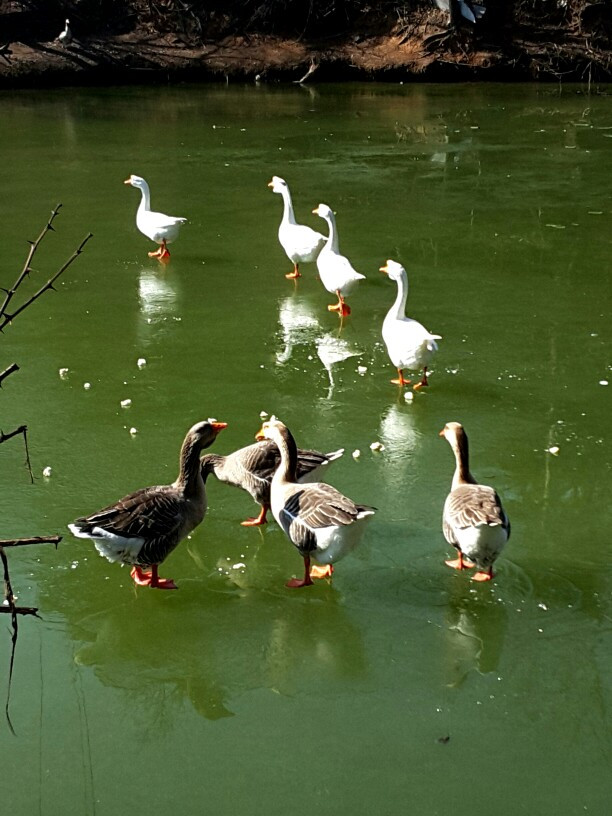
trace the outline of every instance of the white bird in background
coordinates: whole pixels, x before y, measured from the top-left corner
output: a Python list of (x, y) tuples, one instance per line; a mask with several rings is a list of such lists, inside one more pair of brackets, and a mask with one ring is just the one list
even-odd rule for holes
[(404, 267), (395, 261), (388, 260), (385, 266), (381, 267), (380, 271), (386, 274), (397, 283), (397, 294), (395, 302), (385, 317), (382, 328), (382, 335), (391, 361), (398, 371), (398, 377), (390, 382), (402, 386), (410, 384), (410, 380), (404, 378), (403, 368), (414, 370), (424, 369), (421, 381), (413, 387), (417, 390), (428, 385), (427, 372), (427, 365), (438, 348), (436, 341), (442, 336), (432, 334), (418, 321), (406, 317), (405, 308), (408, 292), (408, 279)]
[(69, 24), (69, 19), (65, 19), (65, 29), (58, 35), (58, 39), (61, 44), (65, 46), (69, 45), (72, 41), (73, 37)]
[(337, 311), (342, 318), (351, 313), (350, 307), (345, 303), (345, 298), (359, 280), (365, 279), (364, 275), (356, 271), (346, 257), (340, 254), (338, 234), (334, 214), (330, 207), (325, 204), (321, 204), (312, 211), (328, 222), (329, 234), (326, 242), (317, 259), (317, 266), (322, 283), (328, 292), (337, 294), (338, 304), (328, 305), (328, 310)]
[(123, 184), (128, 184), (141, 190), (141, 200), (136, 217), (137, 228), (146, 236), (161, 246), (157, 251), (148, 253), (149, 257), (153, 257), (164, 263), (168, 262), (170, 255), (166, 245), (177, 238), (181, 224), (186, 223), (187, 219), (183, 217), (174, 217), (162, 213), (151, 211), (150, 204), (150, 191), (147, 182), (141, 177), (132, 174)]
[(284, 276), (289, 279), (296, 279), (301, 276), (299, 269), (299, 263), (309, 263), (315, 261), (326, 240), (325, 236), (306, 225), (296, 223), (290, 192), (286, 180), (274, 175), (268, 185), (274, 193), (280, 194), (283, 199), (283, 215), (278, 232), (278, 239), (287, 256), (294, 264), (293, 272), (288, 273)]
[(451, 25), (455, 23), (453, 17), (457, 10), (465, 19), (474, 24), (485, 14), (486, 8), (483, 6), (470, 0), (433, 0), (440, 10), (449, 12)]

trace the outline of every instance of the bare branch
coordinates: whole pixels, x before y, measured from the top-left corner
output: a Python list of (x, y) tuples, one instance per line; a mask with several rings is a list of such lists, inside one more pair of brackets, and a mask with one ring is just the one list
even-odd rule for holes
[(30, 271), (30, 264), (37, 250), (39, 245), (49, 231), (53, 231), (52, 224), (62, 206), (61, 204), (58, 204), (51, 214), (50, 218), (38, 237), (34, 242), (30, 242), (30, 250), (23, 268), (12, 288), (6, 291), (6, 297), (3, 303), (0, 307), (0, 316), (4, 316), (8, 305)]
[(8, 606), (0, 605), (0, 614), (4, 613), (9, 614), (14, 614), (29, 615), (34, 616), (40, 618), (38, 614), (38, 608), (31, 607), (13, 606)]
[(4, 540), (0, 540), (0, 548), (15, 547), (27, 545), (47, 543), (55, 544), (56, 548), (62, 539), (62, 536), (37, 536), (27, 538)]
[[(12, 295), (16, 290), (16, 286), (8, 294), (4, 305), (0, 310), (0, 332), (22, 312), (41, 296), (46, 291), (54, 288), (53, 285), (59, 277), (73, 262), (82, 252), (84, 247), (87, 242), (94, 234), (88, 233), (77, 248), (70, 257), (50, 279), (33, 295), (10, 315), (6, 313), (5, 308)], [(29, 259), (37, 247), (35, 242), (30, 252)], [(23, 274), (31, 271), (26, 263)], [(53, 229), (49, 223), (46, 230)], [(22, 277), (18, 284), (21, 283)]]
[(11, 614), (12, 632), (12, 644), (7, 687), (7, 694), (5, 708), (5, 716), (10, 730), (15, 736), (15, 731), (12, 724), (9, 711), (11, 687), (14, 667), (16, 645), (18, 634), (18, 615), (15, 608), (15, 598), (13, 594), (11, 585), (7, 558), (3, 548), (0, 546), (0, 557), (3, 566), (4, 580), (4, 603), (0, 608)]
[(5, 371), (0, 372), (0, 388), (4, 379), (5, 379), (13, 373), (19, 370), (19, 366), (15, 363), (13, 363), (4, 370)]
[(12, 431), (8, 433), (4, 434), (0, 429), (0, 444), (5, 442), (17, 435), (27, 433), (27, 425), (23, 425)]

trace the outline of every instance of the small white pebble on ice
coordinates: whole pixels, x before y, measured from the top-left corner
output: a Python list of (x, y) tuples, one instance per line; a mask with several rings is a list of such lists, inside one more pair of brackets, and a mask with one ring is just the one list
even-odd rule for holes
[(601, 380), (600, 379), (599, 384), (603, 386), (606, 386), (610, 383), (606, 380)]
[(129, 431), (130, 435), (134, 435), (138, 433), (138, 429), (134, 427), (131, 427)]
[(405, 392), (404, 397), (405, 401), (410, 402), (414, 401), (414, 394), (412, 391), (409, 391)]
[(89, 390), (91, 387), (91, 383), (87, 382), (85, 382), (83, 386), (85, 390)]
[(43, 469), (42, 473), (44, 477), (48, 478), (51, 476), (52, 470), (51, 466), (47, 466)]
[(367, 366), (363, 366), (361, 365), (357, 367), (357, 373), (363, 376), (367, 371)]
[(121, 400), (120, 404), (122, 408), (126, 408), (130, 406), (131, 406), (132, 402), (131, 399), (128, 398), (128, 399)]
[(144, 358), (139, 358), (137, 361), (137, 365), (139, 368), (143, 368), (147, 363), (146, 359)]
[(546, 450), (551, 454), (555, 456), (559, 454), (560, 448), (557, 446), (553, 446)]
[(361, 454), (361, 450), (357, 449), (353, 451), (352, 456), (355, 460), (359, 458)]
[(67, 376), (69, 369), (66, 367), (64, 367), (59, 369), (59, 374), (60, 378), (65, 379)]
[(238, 569), (245, 568), (246, 566), (246, 564), (242, 562), (238, 562), (232, 565), (233, 570), (234, 569)]
[(541, 609), (547, 612), (548, 608), (544, 603), (539, 603), (538, 606)]
[(260, 417), (260, 418), (264, 419), (268, 417), (269, 415), (267, 412), (262, 410), (259, 415)]
[(370, 449), (373, 451), (380, 451), (384, 450), (384, 446), (381, 442), (377, 441), (370, 443)]

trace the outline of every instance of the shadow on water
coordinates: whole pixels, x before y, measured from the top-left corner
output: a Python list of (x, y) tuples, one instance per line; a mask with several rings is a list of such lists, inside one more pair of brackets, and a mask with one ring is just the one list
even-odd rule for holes
[(76, 643), (75, 660), (78, 665), (91, 667), (100, 683), (124, 691), (124, 702), (144, 725), (170, 723), (187, 700), (200, 715), (212, 721), (234, 715), (233, 706), (248, 690), (261, 689), (289, 697), (308, 695), (313, 685), (324, 685), (330, 694), (339, 693), (344, 682), (358, 683), (368, 675), (361, 634), (329, 587), (324, 597), (277, 597), (235, 590), (210, 591), (197, 581), (182, 581), (180, 594), (162, 597), (152, 592), (144, 593), (124, 585), (116, 602), (105, 608), (100, 597), (89, 603), (81, 596), (80, 604), (72, 600), (65, 610), (68, 631)]

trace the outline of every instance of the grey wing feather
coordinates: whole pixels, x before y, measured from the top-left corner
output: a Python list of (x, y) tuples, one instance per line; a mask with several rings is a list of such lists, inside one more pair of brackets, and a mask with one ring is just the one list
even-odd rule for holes
[(111, 533), (127, 537), (142, 537), (148, 539), (162, 537), (171, 537), (173, 533), (179, 529), (181, 522), (181, 504), (177, 496), (160, 487), (152, 487), (142, 489), (87, 517), (78, 518), (75, 522), (83, 532), (92, 532), (94, 527), (99, 527)]
[[(464, 528), (485, 525), (499, 525), (509, 529), (509, 523), (498, 495), (494, 489), (485, 485), (470, 485), (461, 486), (452, 491), (448, 496), (445, 504), (444, 523), (456, 528)], [(445, 535), (450, 543), (454, 543), (453, 538), (449, 538)]]

